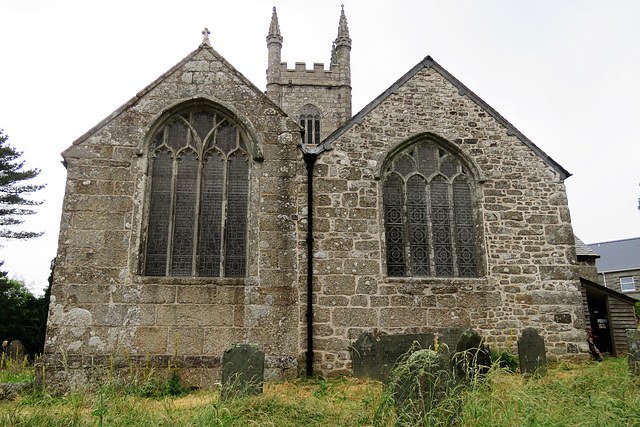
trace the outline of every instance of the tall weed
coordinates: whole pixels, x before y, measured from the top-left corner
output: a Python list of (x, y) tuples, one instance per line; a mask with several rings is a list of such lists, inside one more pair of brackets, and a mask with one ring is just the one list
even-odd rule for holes
[(441, 426), (631, 426), (640, 424), (640, 380), (629, 377), (626, 359), (606, 359), (601, 363), (575, 364), (558, 364), (549, 368), (546, 376), (526, 379), (494, 364), (484, 379), (475, 379), (423, 417), (406, 420), (394, 405), (392, 393), (379, 382), (349, 378), (318, 378), (266, 383), (263, 394), (221, 401), (219, 390), (204, 391), (200, 390), (175, 396), (167, 392), (171, 376), (165, 375), (162, 381), (152, 371), (124, 382), (110, 381), (90, 393), (72, 392), (62, 395), (53, 395), (41, 390), (26, 391), (12, 401), (0, 400), (0, 425), (17, 426), (89, 426), (93, 425), (116, 426), (283, 426)]

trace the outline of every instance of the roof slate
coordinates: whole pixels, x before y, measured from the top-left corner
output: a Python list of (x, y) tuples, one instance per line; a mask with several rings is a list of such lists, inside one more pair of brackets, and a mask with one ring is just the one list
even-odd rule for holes
[(574, 234), (576, 253), (577, 256), (587, 257), (598, 258), (601, 257), (587, 245), (576, 236)]
[(588, 246), (597, 253), (601, 257), (595, 262), (599, 272), (640, 269), (640, 237), (636, 238), (589, 244)]

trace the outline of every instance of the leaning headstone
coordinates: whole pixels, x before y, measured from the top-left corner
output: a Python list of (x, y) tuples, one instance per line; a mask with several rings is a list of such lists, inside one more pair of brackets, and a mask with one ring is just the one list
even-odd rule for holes
[(522, 333), (521, 337), (518, 341), (518, 351), (520, 368), (522, 376), (543, 375), (546, 373), (546, 367), (547, 363), (546, 358), (545, 344), (543, 339), (534, 328), (526, 328)]
[(351, 353), (354, 372), (354, 377), (363, 377), (385, 381), (398, 361), (415, 350), (430, 348), (433, 344), (434, 338), (434, 334), (407, 334), (385, 335), (377, 339), (371, 333), (365, 333), (360, 335), (356, 341), (351, 347)]
[(398, 411), (400, 423), (414, 425), (415, 421), (424, 420), (424, 415), (428, 413), (446, 398), (453, 383), (447, 368), (447, 363), (442, 355), (431, 349), (422, 349), (414, 352), (407, 358), (398, 364), (392, 371), (390, 380), (392, 385), (394, 402)]
[(21, 366), (24, 358), (24, 347), (22, 343), (18, 340), (14, 340), (9, 343), (7, 350), (7, 357), (11, 362), (15, 366)]
[(464, 327), (449, 327), (445, 328), (438, 328), (438, 351), (444, 355), (449, 355), (455, 351), (458, 342), (462, 334), (470, 328)]
[(455, 353), (452, 356), (451, 362), (455, 369), (457, 380), (461, 381), (475, 378), (479, 375), (485, 375), (488, 371), (491, 365), (491, 360), (489, 351), (485, 347), (482, 337), (475, 331), (471, 329), (468, 329), (461, 334), (455, 349)]
[(225, 351), (223, 358), (222, 385), (222, 398), (226, 399), (234, 397), (239, 397), (247, 395), (256, 395), (262, 393), (264, 378), (264, 367), (265, 355), (263, 351), (260, 351), (257, 345), (245, 344), (234, 344), (231, 349)]
[(432, 348), (434, 341), (434, 334), (405, 334), (385, 335), (380, 337), (382, 369), (382, 380), (387, 380), (392, 371), (397, 364), (414, 352), (418, 350)]
[(640, 330), (636, 329), (627, 329), (626, 332), (628, 348), (628, 365), (630, 373), (635, 376), (640, 376)]

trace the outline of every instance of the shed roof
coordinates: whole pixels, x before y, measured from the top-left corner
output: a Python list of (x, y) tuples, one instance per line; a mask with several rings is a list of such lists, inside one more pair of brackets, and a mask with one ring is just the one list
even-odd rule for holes
[(605, 294), (612, 297), (629, 304), (633, 305), (639, 300), (626, 294), (623, 294), (612, 289), (591, 281), (587, 279), (581, 277), (580, 280), (582, 286), (589, 290), (595, 291), (601, 294)]
[(596, 261), (596, 265), (599, 272), (617, 271), (626, 270), (640, 269), (640, 237), (613, 241), (589, 244), (588, 246), (597, 253), (601, 257)]

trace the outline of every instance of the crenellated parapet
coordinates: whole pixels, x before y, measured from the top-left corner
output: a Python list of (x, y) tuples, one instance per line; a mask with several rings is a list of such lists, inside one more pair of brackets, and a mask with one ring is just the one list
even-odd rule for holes
[(304, 121), (302, 111), (305, 106), (312, 105), (320, 111), (319, 119), (320, 139), (324, 139), (332, 131), (351, 118), (351, 98), (350, 57), (351, 41), (344, 9), (341, 12), (337, 37), (332, 45), (331, 62), (326, 70), (324, 63), (314, 63), (312, 68), (307, 68), (307, 64), (302, 62), (296, 62), (294, 68), (289, 68), (287, 63), (281, 61), (281, 51), (283, 38), (281, 34), (275, 7), (274, 7), (267, 40), (269, 55), (267, 74), (267, 95), (285, 111), (294, 121)]
[(284, 62), (280, 64), (280, 74), (282, 77), (280, 84), (285, 85), (297, 85), (335, 87), (348, 86), (342, 77), (339, 70), (335, 66), (329, 69), (325, 69), (324, 63), (313, 63), (313, 68), (307, 68), (307, 64), (302, 62), (296, 62), (294, 68), (288, 68), (288, 63)]

